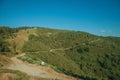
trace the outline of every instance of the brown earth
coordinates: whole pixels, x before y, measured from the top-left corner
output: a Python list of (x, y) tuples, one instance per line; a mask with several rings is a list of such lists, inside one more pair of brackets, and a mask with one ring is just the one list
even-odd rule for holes
[(3, 55), (0, 55), (0, 68), (1, 68), (8, 65), (12, 63), (12, 60), (9, 58)]
[(22, 54), (18, 55), (14, 57), (13, 57), (10, 59), (14, 62), (9, 66), (8, 65), (7, 69), (16, 70), (18, 70), (22, 72), (26, 73), (31, 76), (34, 76), (44, 78), (52, 79), (65, 80), (76, 80), (76, 79), (70, 76), (66, 75), (62, 73), (58, 73), (54, 71), (54, 70), (47, 66), (41, 66), (36, 64), (32, 64), (25, 62), (22, 61), (17, 58), (18, 57), (25, 55), (26, 54)]
[(15, 74), (9, 73), (2, 73), (4, 74), (0, 74), (0, 80), (15, 80), (19, 77)]

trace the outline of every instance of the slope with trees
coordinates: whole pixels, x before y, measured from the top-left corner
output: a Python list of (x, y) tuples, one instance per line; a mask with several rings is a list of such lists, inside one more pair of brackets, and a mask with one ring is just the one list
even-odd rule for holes
[[(13, 38), (13, 39), (17, 40), (15, 34), (21, 35), (26, 34), (24, 35), (28, 35), (23, 38), (27, 37), (27, 39), (26, 41), (25, 39), (20, 48), (18, 48), (19, 51), (27, 53), (26, 54), (26, 56), (31, 58), (31, 62), (33, 60), (36, 62), (40, 60), (41, 60), (48, 64), (57, 71), (59, 72), (63, 72), (64, 73), (75, 77), (80, 78), (87, 80), (118, 80), (120, 77), (120, 58), (119, 60), (120, 54), (120, 42), (119, 44), (120, 38), (118, 37), (106, 37), (98, 36), (84, 32), (78, 31), (74, 31), (60, 30), (44, 28), (36, 27), (38, 28), (30, 27), (14, 28), (4, 27), (0, 27), (0, 32), (1, 30), (0, 37), (0, 51), (3, 52), (8, 52), (12, 51), (10, 47), (8, 46), (17, 47), (18, 47), (18, 45), (14, 46), (13, 45), (9, 45), (9, 39)], [(23, 31), (23, 33), (19, 34), (19, 31)]]

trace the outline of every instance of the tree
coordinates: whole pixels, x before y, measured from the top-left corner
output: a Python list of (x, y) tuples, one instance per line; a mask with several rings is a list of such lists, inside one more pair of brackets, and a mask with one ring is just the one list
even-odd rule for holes
[(8, 43), (0, 37), (0, 52), (9, 52), (10, 50), (8, 47)]
[(14, 52), (16, 52), (16, 48), (17, 46), (15, 42), (13, 42), (13, 48)]

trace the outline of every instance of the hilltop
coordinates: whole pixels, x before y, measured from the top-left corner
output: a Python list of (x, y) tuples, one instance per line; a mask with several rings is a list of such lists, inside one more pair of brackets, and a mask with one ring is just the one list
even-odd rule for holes
[(97, 36), (89, 33), (78, 31), (61, 30), (35, 27), (30, 28), (30, 27), (13, 28), (5, 27), (0, 27), (0, 52), (1, 54), (9, 57), (14, 56), (19, 53), (27, 53), (23, 56), (22, 56), (18, 58), (22, 60), (34, 64), (38, 64), (42, 61), (44, 61), (45, 62), (47, 66), (49, 66), (55, 70), (60, 73), (63, 73), (80, 79), (91, 80), (116, 80), (120, 78), (120, 58), (119, 60), (120, 54), (120, 42), (119, 44), (120, 38), (118, 37), (107, 37)]

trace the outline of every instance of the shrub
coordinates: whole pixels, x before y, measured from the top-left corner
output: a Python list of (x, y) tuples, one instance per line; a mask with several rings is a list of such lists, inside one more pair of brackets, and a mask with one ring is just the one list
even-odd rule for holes
[(20, 60), (26, 61), (33, 64), (40, 64), (41, 60), (31, 56), (26, 55), (18, 58), (22, 59)]

